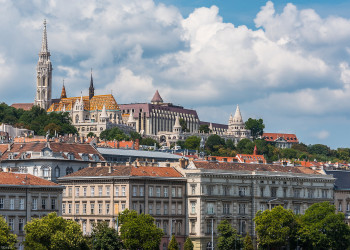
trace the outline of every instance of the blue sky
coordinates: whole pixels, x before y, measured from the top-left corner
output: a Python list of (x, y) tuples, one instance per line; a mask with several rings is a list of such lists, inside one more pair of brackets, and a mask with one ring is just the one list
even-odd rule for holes
[(95, 88), (97, 94), (113, 93), (118, 103), (145, 102), (151, 99), (157, 88), (164, 100), (197, 110), (201, 120), (227, 124), (230, 113), (234, 112), (236, 104), (240, 105), (244, 119), (253, 118), (264, 118), (267, 132), (295, 133), (305, 144), (323, 143), (333, 147), (350, 147), (348, 130), (350, 126), (350, 24), (350, 1), (245, 1), (227, 0), (223, 1), (115, 0), (57, 1), (53, 0), (17, 1), (3, 0), (0, 12), (0, 30), (2, 37), (0, 44), (0, 100), (9, 104), (17, 102), (33, 102), (35, 90), (35, 69), (41, 44), (43, 18), (47, 18), (48, 40), (53, 68), (53, 98), (59, 96), (64, 78), (68, 96), (79, 96), (81, 91), (88, 94), (90, 68), (93, 68)]

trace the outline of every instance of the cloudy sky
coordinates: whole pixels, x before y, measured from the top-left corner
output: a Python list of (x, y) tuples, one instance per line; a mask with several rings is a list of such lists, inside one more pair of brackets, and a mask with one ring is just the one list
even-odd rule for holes
[(244, 119), (253, 118), (263, 118), (268, 132), (296, 133), (300, 140), (307, 144), (323, 143), (333, 147), (350, 147), (350, 12), (350, 2), (345, 0), (321, 1), (286, 1), (196, 0), (86, 0), (76, 1), (32, 0), (0, 0), (0, 100), (10, 104), (17, 102), (33, 102), (35, 91), (36, 65), (41, 44), (43, 18), (47, 18), (48, 41), (53, 67), (53, 98), (60, 96), (63, 78), (69, 97), (88, 93), (90, 68), (93, 68), (94, 81), (97, 94), (113, 93), (118, 103), (149, 102), (157, 88), (164, 100), (197, 110), (201, 120), (227, 124), (230, 113), (234, 112), (236, 103), (240, 105)]

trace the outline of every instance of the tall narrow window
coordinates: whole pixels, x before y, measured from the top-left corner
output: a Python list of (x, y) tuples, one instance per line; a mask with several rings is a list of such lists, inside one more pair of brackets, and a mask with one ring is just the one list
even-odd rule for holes
[(10, 209), (13, 210), (14, 210), (14, 204), (15, 200), (16, 199), (12, 198), (10, 200)]
[(24, 210), (25, 208), (25, 198), (20, 198), (20, 210)]
[(32, 210), (37, 210), (37, 204), (38, 206), (37, 202), (38, 204), (38, 199), (37, 198), (33, 198), (32, 203)]

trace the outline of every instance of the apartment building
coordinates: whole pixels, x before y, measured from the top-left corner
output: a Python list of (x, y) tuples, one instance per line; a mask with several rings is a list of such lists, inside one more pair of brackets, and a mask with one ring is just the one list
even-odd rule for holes
[(244, 236), (248, 233), (256, 239), (255, 227), (253, 220), (258, 209), (262, 211), (281, 205), (287, 209), (291, 209), (297, 214), (304, 213), (307, 208), (314, 203), (326, 201), (333, 202), (333, 193), (334, 177), (320, 174), (310, 169), (302, 167), (291, 167), (276, 165), (220, 162), (194, 161), (187, 164), (180, 164), (179, 171), (187, 178), (188, 233), (196, 249), (211, 249), (212, 243), (212, 232), (214, 237), (214, 246), (216, 246), (217, 236), (217, 227), (221, 220), (227, 219), (233, 227), (237, 229), (238, 233)]
[(186, 234), (186, 179), (174, 168), (168, 167), (134, 166), (120, 165), (119, 166), (89, 167), (73, 173), (64, 177), (59, 178), (59, 183), (65, 186), (65, 190), (63, 194), (62, 212), (64, 218), (74, 220), (80, 223), (84, 234), (90, 234), (94, 223), (101, 221), (107, 221), (111, 227), (117, 227), (118, 223), (118, 214), (127, 209), (152, 215), (155, 219), (156, 225), (164, 231), (164, 236), (161, 243), (160, 249), (167, 249), (168, 244), (172, 235), (175, 235), (182, 250)]
[(40, 218), (47, 215), (48, 213), (55, 212), (59, 215), (61, 215), (62, 198), (62, 193), (63, 187), (57, 184), (29, 174), (4, 172), (0, 172), (0, 215), (4, 217), (10, 227), (12, 232), (18, 236), (18, 248), (23, 249), (22, 243), (24, 239), (24, 225), (33, 218)]

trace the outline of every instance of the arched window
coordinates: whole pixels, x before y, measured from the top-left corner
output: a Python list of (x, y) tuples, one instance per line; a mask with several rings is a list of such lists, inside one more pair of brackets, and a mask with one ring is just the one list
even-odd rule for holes
[(57, 165), (55, 168), (55, 176), (56, 178), (60, 177), (60, 169)]
[(75, 118), (75, 123), (78, 123), (79, 119), (79, 115), (76, 115)]
[(37, 167), (34, 167), (33, 174), (33, 175), (38, 176), (38, 171)]

